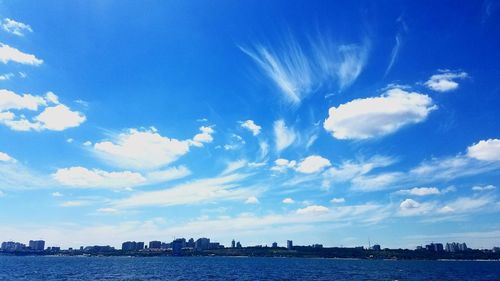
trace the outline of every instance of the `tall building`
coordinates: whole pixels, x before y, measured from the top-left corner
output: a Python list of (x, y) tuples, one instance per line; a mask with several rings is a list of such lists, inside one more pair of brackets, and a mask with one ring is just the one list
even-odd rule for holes
[(238, 241), (236, 244), (236, 248), (238, 248), (238, 249), (242, 248), (242, 246), (240, 242)]
[(292, 250), (293, 248), (293, 241), (291, 240), (287, 240), (287, 248), (288, 250)]
[(185, 239), (177, 239), (172, 242), (172, 253), (174, 256), (178, 256), (182, 255), (182, 249), (185, 245), (186, 243)]
[(210, 246), (210, 239), (208, 238), (198, 238), (195, 243), (195, 247), (194, 247), (196, 251), (199, 251), (208, 250)]
[(193, 248), (195, 247), (195, 242), (193, 238), (190, 238), (186, 243), (186, 247)]
[(25, 249), (26, 247), (26, 245), (18, 242), (14, 242), (11, 241), (7, 242), (3, 242), (1, 245), (1, 249), (4, 251), (10, 251), (8, 252), (16, 251), (20, 251)]
[(144, 242), (127, 241), (127, 242), (122, 243), (122, 250), (125, 251), (135, 251), (142, 250), (144, 247)]
[(43, 240), (30, 240), (29, 243), (29, 247), (31, 250), (38, 251), (43, 251), (45, 248), (45, 241)]
[(377, 244), (376, 244), (372, 246), (372, 250), (376, 251), (380, 251), (381, 250), (381, 246)]
[(149, 249), (161, 249), (162, 243), (161, 241), (150, 241), (149, 244)]
[(236, 243), (234, 239), (233, 239), (231, 243), (231, 248), (235, 248), (236, 247)]
[(273, 242), (272, 244), (272, 248), (278, 248), (278, 246), (277, 242)]

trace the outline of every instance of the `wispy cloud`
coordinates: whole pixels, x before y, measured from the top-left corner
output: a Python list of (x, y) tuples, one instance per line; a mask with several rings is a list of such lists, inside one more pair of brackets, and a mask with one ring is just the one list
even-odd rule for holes
[(297, 137), (297, 135), (293, 128), (289, 128), (285, 123), (286, 122), (282, 119), (281, 119), (274, 122), (274, 125), (273, 130), (274, 128), (275, 144), (276, 150), (279, 152), (285, 149), (294, 143)]
[(26, 31), (27, 32), (33, 32), (33, 31), (30, 25), (20, 22), (13, 20), (9, 18), (4, 18), (2, 24), (2, 28), (6, 31), (12, 34), (19, 36), (24, 36)]
[(468, 77), (468, 74), (465, 72), (461, 72), (446, 70), (439, 70), (440, 73), (431, 76), (428, 81), (425, 82), (425, 84), (429, 89), (440, 92), (445, 92), (455, 90), (459, 87), (459, 83), (456, 81), (459, 80), (464, 79)]
[(333, 84), (331, 80), (336, 81), (340, 90), (344, 89), (353, 83), (363, 70), (367, 59), (370, 47), (369, 40), (364, 40), (363, 44), (336, 44), (326, 36), (320, 34), (316, 39), (312, 39), (310, 44), (300, 44), (291, 34), (278, 48), (269, 46), (265, 47), (261, 44), (255, 44), (252, 48), (240, 47), (241, 50), (251, 58), (277, 87), (289, 103), (296, 105), (320, 87)]

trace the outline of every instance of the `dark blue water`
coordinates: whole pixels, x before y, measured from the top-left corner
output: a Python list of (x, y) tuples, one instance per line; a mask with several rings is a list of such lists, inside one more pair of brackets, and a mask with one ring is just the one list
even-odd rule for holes
[(151, 257), (145, 258), (121, 257), (23, 257), (0, 256), (0, 280), (352, 280), (489, 280), (500, 280), (500, 262), (450, 261), (402, 261), (356, 260), (309, 259), (291, 258), (237, 258), (215, 257)]

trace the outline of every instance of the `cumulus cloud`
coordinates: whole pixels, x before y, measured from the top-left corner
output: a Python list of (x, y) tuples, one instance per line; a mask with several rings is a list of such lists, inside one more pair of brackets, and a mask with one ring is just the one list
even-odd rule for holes
[(287, 204), (292, 204), (296, 202), (291, 198), (289, 196), (288, 198), (284, 198), (282, 201), (282, 203)]
[(285, 123), (283, 119), (281, 119), (274, 122), (274, 125), (273, 130), (274, 128), (275, 144), (276, 150), (279, 152), (285, 149), (294, 143), (297, 137), (296, 133), (292, 128), (288, 128)]
[(250, 198), (249, 196), (245, 202), (245, 204), (258, 204), (259, 202), (258, 198), (254, 196), (250, 196)]
[(54, 192), (50, 194), (54, 197), (63, 197), (63, 194), (59, 192)]
[(363, 70), (369, 51), (369, 43), (367, 39), (361, 44), (336, 44), (326, 36), (320, 35), (315, 39), (311, 38), (310, 44), (301, 44), (291, 36), (281, 44), (282, 48), (274, 48), (257, 44), (252, 48), (239, 48), (252, 59), (263, 72), (275, 85), (279, 89), (285, 100), (294, 105), (298, 105), (303, 99), (312, 94), (320, 87), (330, 84), (332, 80), (336, 81), (340, 90), (344, 89), (353, 83)]
[(440, 92), (444, 92), (451, 91), (456, 89), (460, 86), (456, 80), (464, 79), (468, 77), (468, 74), (465, 72), (455, 72), (447, 70), (443, 70), (438, 74), (432, 75), (429, 80), (424, 83), (429, 89)]
[(416, 187), (414, 188), (403, 190), (398, 191), (399, 194), (403, 194), (419, 196), (436, 195), (441, 194), (440, 190), (438, 188), (434, 187)]
[(190, 143), (190, 144), (198, 147), (202, 147), (204, 143), (210, 143), (214, 140), (212, 134), (215, 133), (215, 132), (212, 127), (202, 126), (198, 129), (200, 129), (200, 133), (196, 134), (193, 138), (193, 139)]
[(262, 127), (256, 124), (255, 123), (253, 120), (248, 120), (240, 122), (240, 126), (250, 131), (255, 136), (259, 135)]
[(500, 161), (500, 139), (489, 139), (487, 140), (482, 140), (475, 144), (469, 146), (467, 150), (467, 154), (469, 157), (484, 161)]
[(25, 53), (17, 49), (5, 44), (1, 43), (0, 44), (0, 61), (5, 64), (6, 64), (11, 61), (16, 63), (32, 65), (37, 66), (43, 63), (43, 60), (36, 58), (35, 55)]
[[(57, 96), (53, 92), (48, 92), (45, 97), (26, 94), (20, 95), (8, 90), (2, 89), (0, 92), (0, 123), (5, 125), (13, 130), (20, 131), (28, 131), (33, 130), (37, 131), (46, 130), (62, 131), (68, 128), (76, 127), (83, 123), (86, 119), (85, 115), (77, 111), (73, 111), (65, 105), (60, 103)], [(37, 111), (40, 107), (44, 107), (42, 112), (30, 120), (23, 114), (18, 115), (10, 110), (22, 110)], [(48, 106), (49, 104), (56, 106)]]
[(38, 110), (38, 107), (46, 105), (46, 101), (43, 97), (35, 96), (28, 94), (19, 95), (12, 91), (4, 89), (0, 89), (0, 111), (11, 110), (20, 110), (24, 109), (34, 111)]
[(142, 184), (147, 181), (141, 174), (128, 171), (120, 172), (109, 172), (97, 169), (90, 170), (83, 167), (73, 167), (67, 168), (59, 169), (52, 175), (54, 179), (58, 181), (60, 184), (73, 187), (86, 188), (107, 188), (120, 189), (129, 188), (136, 185)]
[(84, 122), (85, 122), (86, 118), (81, 112), (73, 111), (66, 106), (61, 104), (51, 107), (47, 107), (34, 119), (40, 123), (41, 128), (50, 130), (59, 131), (74, 127), (77, 127)]
[(99, 157), (112, 164), (121, 167), (142, 170), (147, 170), (156, 169), (171, 163), (175, 161), (189, 151), (190, 141), (183, 141), (162, 136), (153, 128), (148, 129), (130, 129), (114, 137), (114, 141), (103, 141), (94, 144), (94, 151)]
[(329, 210), (327, 207), (319, 205), (311, 205), (304, 208), (297, 209), (296, 212), (296, 213), (300, 215), (315, 214), (320, 214), (329, 212)]
[(307, 174), (315, 173), (319, 172), (328, 167), (332, 165), (331, 164), (329, 160), (320, 156), (316, 155), (312, 155), (307, 157), (297, 164), (296, 171)]
[(274, 161), (274, 166), (272, 167), (271, 168), (272, 171), (280, 172), (284, 172), (288, 169), (293, 168), (296, 166), (297, 162), (294, 160), (291, 161), (283, 158), (280, 158)]
[(2, 26), (3, 30), (4, 30), (12, 34), (19, 36), (24, 36), (25, 32), (33, 32), (32, 28), (27, 24), (13, 20), (9, 18), (5, 18), (4, 20), (3, 18)]
[(388, 89), (382, 96), (351, 100), (353, 101), (329, 109), (329, 116), (324, 122), (324, 126), (325, 130), (331, 133), (334, 138), (341, 139), (365, 139), (383, 136), (394, 132), (406, 125), (419, 123), (425, 120), (431, 111), (437, 108), (430, 97), (426, 95), (414, 92), (408, 92), (399, 88)]

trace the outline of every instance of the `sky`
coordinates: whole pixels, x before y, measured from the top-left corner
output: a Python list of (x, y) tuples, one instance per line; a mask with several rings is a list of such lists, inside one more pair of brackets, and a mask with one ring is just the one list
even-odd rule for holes
[(432, 242), (465, 242), (476, 249), (500, 246), (500, 79), (500, 2), (492, 1), (247, 1), (57, 1), (0, 1), (0, 241), (42, 239), (50, 246), (112, 245), (118, 248), (123, 241), (171, 241), (176, 237), (207, 237), (228, 245), (233, 238), (246, 245), (285, 245), (287, 239), (299, 245), (360, 246), (377, 243), (385, 247), (410, 248)]

